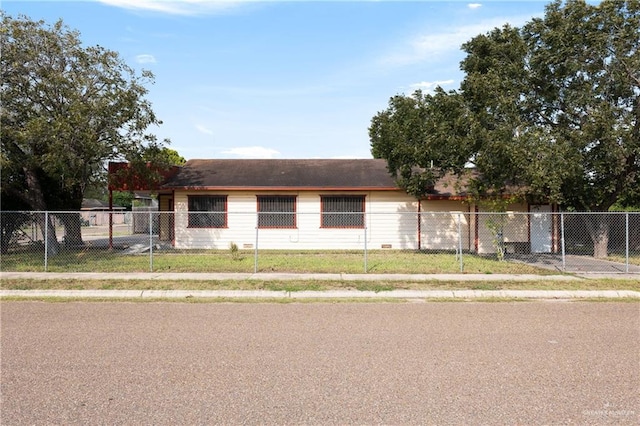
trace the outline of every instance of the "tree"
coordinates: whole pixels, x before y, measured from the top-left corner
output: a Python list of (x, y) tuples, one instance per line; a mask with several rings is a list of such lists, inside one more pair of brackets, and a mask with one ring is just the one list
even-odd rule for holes
[(183, 157), (175, 150), (163, 146), (157, 154), (150, 150), (149, 150), (143, 154), (143, 158), (147, 161), (152, 162), (156, 164), (162, 164), (168, 166), (183, 166), (187, 160)]
[(461, 172), (473, 150), (468, 136), (470, 132), (467, 111), (462, 98), (455, 92), (445, 92), (439, 87), (433, 96), (417, 91), (411, 96), (398, 95), (391, 98), (388, 109), (377, 114), (373, 119), (369, 130), (373, 157), (386, 159), (391, 173), (398, 181), (400, 186), (416, 197), (423, 195), (448, 171)]
[[(84, 47), (81, 43), (79, 32), (70, 30), (61, 20), (50, 26), (43, 21), (35, 22), (24, 16), (15, 18), (2, 14), (1, 28), (3, 50), (0, 62), (1, 91), (3, 104), (1, 116), (2, 136), (2, 188), (3, 200), (19, 200), (32, 210), (80, 210), (85, 189), (103, 174), (105, 162), (111, 159), (139, 156), (148, 148), (156, 149), (161, 145), (152, 134), (145, 133), (150, 125), (160, 124), (145, 96), (148, 92), (144, 84), (153, 83), (154, 76), (144, 69), (139, 75), (122, 61), (117, 53), (99, 46)], [(77, 244), (82, 243), (79, 214), (60, 214), (65, 227), (67, 240)], [(48, 246), (53, 254), (58, 248), (55, 229), (48, 223), (50, 240)]]
[[(627, 204), (638, 200), (640, 165), (640, 0), (604, 0), (598, 5), (590, 5), (580, 0), (556, 1), (547, 6), (544, 17), (534, 19), (520, 29), (507, 26), (473, 38), (462, 46), (467, 55), (460, 65), (465, 75), (459, 91), (449, 92), (446, 96), (456, 98), (467, 120), (468, 134), (449, 140), (446, 149), (464, 152), (478, 171), (471, 179), (471, 186), (478, 197), (507, 192), (507, 186), (520, 189), (520, 197), (553, 202), (579, 211), (606, 212), (618, 201)], [(385, 132), (394, 132), (391, 125), (379, 126), (380, 117), (389, 114), (390, 109), (373, 118), (370, 132), (373, 155), (387, 159), (392, 173), (408, 165), (413, 168), (410, 177), (423, 174), (428, 166), (419, 155), (411, 161), (398, 161), (395, 155), (397, 144)], [(585, 222), (594, 244), (594, 256), (607, 256), (608, 238), (608, 222), (603, 214)], [(424, 118), (429, 124), (421, 124), (421, 129), (432, 128), (438, 120), (456, 120), (432, 113)], [(437, 109), (446, 110), (448, 100), (438, 100)], [(460, 174), (460, 170), (445, 163), (441, 167)], [(424, 149), (420, 144), (414, 144), (414, 150)]]
[[(153, 145), (144, 149), (144, 151), (133, 156), (128, 157), (127, 167), (120, 168), (109, 177), (113, 186), (118, 187), (125, 186), (129, 188), (135, 188), (138, 182), (144, 181), (146, 189), (154, 190), (165, 181), (166, 176), (165, 172), (176, 166), (181, 166), (186, 163), (186, 159), (173, 149)], [(117, 190), (112, 192), (113, 202), (123, 207), (131, 208), (134, 200), (134, 195), (133, 190), (125, 191), (119, 191)], [(108, 194), (104, 195), (108, 198)]]

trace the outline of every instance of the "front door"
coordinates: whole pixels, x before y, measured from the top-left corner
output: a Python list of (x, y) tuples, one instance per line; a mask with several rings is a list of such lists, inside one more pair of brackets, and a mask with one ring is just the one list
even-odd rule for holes
[(550, 253), (552, 250), (552, 222), (551, 205), (532, 205), (530, 208), (530, 235), (531, 253)]

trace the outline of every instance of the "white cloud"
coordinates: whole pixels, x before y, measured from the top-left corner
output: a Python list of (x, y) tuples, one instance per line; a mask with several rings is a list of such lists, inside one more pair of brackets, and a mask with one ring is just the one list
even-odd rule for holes
[(445, 86), (450, 85), (454, 83), (453, 78), (448, 80), (444, 80), (431, 82), (422, 81), (424, 82), (415, 83), (410, 85), (410, 89), (417, 90), (419, 89), (425, 92), (430, 92), (434, 90), (438, 86)]
[(481, 7), (483, 5), (479, 3), (469, 3), (467, 6), (468, 8), (473, 9), (477, 9)]
[(261, 159), (270, 159), (275, 157), (280, 156), (280, 152), (276, 150), (271, 149), (258, 146), (254, 146), (250, 147), (239, 147), (226, 150), (221, 153), (223, 154), (235, 156), (242, 158)]
[(154, 56), (150, 54), (141, 54), (136, 56), (136, 62), (139, 63), (143, 64), (148, 63), (155, 63), (157, 62)]
[(196, 125), (196, 129), (200, 132), (207, 135), (214, 135), (214, 132), (210, 129), (202, 125)]
[(529, 15), (524, 16), (517, 16), (492, 19), (475, 24), (457, 27), (450, 30), (438, 33), (424, 34), (415, 36), (402, 45), (397, 51), (389, 54), (382, 58), (381, 62), (386, 65), (395, 67), (412, 65), (434, 59), (438, 59), (446, 55), (459, 51), (462, 44), (463, 44), (480, 34), (485, 34), (495, 28), (503, 27), (506, 24), (517, 27), (522, 25), (533, 18)]
[(248, 3), (248, 0), (170, 0), (166, 1), (154, 0), (97, 0), (100, 2), (108, 5), (133, 10), (144, 10), (162, 13), (178, 15), (194, 15), (218, 13), (234, 8), (242, 4)]

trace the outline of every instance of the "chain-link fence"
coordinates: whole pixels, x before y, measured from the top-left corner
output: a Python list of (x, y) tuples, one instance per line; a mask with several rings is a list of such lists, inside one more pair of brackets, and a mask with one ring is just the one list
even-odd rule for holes
[(533, 273), (566, 272), (597, 273), (640, 273), (640, 213), (540, 213), (404, 212), (382, 213), (358, 211), (343, 213), (326, 209), (322, 212), (278, 212), (274, 208), (259, 212), (201, 211), (193, 212), (123, 211), (37, 212), (0, 212), (2, 253), (0, 267), (2, 271), (132, 272), (144, 271), (165, 272), (227, 272), (410, 273)]

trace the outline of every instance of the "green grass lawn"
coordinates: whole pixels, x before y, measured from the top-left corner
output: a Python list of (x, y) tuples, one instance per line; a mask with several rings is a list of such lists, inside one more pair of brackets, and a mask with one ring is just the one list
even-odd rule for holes
[[(47, 271), (52, 272), (149, 272), (151, 268), (155, 272), (236, 272), (253, 273), (255, 265), (255, 256), (253, 251), (241, 251), (236, 254), (223, 250), (176, 252), (178, 251), (155, 251), (151, 265), (149, 253), (127, 255), (118, 251), (92, 250), (66, 250), (57, 255), (48, 258)], [(365, 273), (365, 257), (362, 251), (264, 251), (259, 252), (257, 263), (257, 272), (308, 273)], [(460, 260), (455, 254), (429, 253), (410, 251), (391, 251), (377, 250), (367, 252), (366, 264), (368, 273), (409, 273), (413, 274), (460, 273)], [(549, 274), (554, 272), (518, 263), (500, 262), (490, 257), (463, 254), (464, 273), (496, 274), (501, 273), (536, 274)], [(17, 253), (2, 256), (0, 266), (3, 271), (33, 272), (44, 271), (44, 259), (42, 253)]]
[(507, 289), (514, 290), (629, 290), (640, 291), (640, 282), (627, 279), (600, 279), (550, 280), (541, 275), (539, 280), (529, 281), (446, 281), (434, 280), (414, 282), (382, 280), (377, 281), (323, 280), (263, 280), (253, 279), (231, 280), (212, 280), (118, 279), (89, 279), (81, 278), (65, 279), (49, 278), (45, 279), (31, 278), (19, 278), (3, 279), (0, 286), (4, 290), (167, 290), (265, 290), (294, 292), (298, 291), (355, 290), (381, 292), (398, 289), (417, 290), (503, 290)]
[[(634, 280), (584, 279), (565, 281), (545, 279), (545, 275), (557, 274), (557, 271), (540, 269), (519, 263), (501, 262), (491, 258), (464, 253), (464, 272), (471, 274), (537, 274), (541, 279), (533, 281), (427, 281), (413, 282), (385, 280), (376, 281), (312, 280), (279, 281), (254, 279), (205, 281), (175, 280), (43, 279), (2, 279), (0, 289), (103, 289), (210, 290), (214, 289), (237, 290), (284, 290), (289, 291), (347, 289), (382, 291), (397, 289), (478, 289), (489, 290), (512, 289), (567, 290), (640, 290), (640, 282)], [(353, 251), (264, 251), (259, 252), (258, 272), (307, 273), (342, 273), (359, 274), (364, 273), (364, 253)], [(234, 254), (229, 251), (219, 250), (215, 251), (158, 251), (153, 254), (153, 272), (235, 272), (252, 273), (254, 269), (254, 251), (241, 251)], [(68, 250), (48, 260), (48, 272), (148, 272), (150, 268), (150, 254), (127, 255), (120, 251)], [(376, 250), (367, 254), (368, 273), (392, 274), (397, 273), (422, 274), (460, 274), (460, 263), (455, 254)], [(2, 255), (1, 262), (1, 271), (27, 271), (36, 272), (44, 270), (42, 254), (26, 253)]]
[[(607, 259), (608, 260), (624, 264), (626, 261), (626, 257), (623, 255), (618, 255), (620, 254), (616, 255), (609, 255)], [(629, 256), (629, 264), (634, 265), (639, 265), (640, 267), (640, 253), (634, 253)]]

